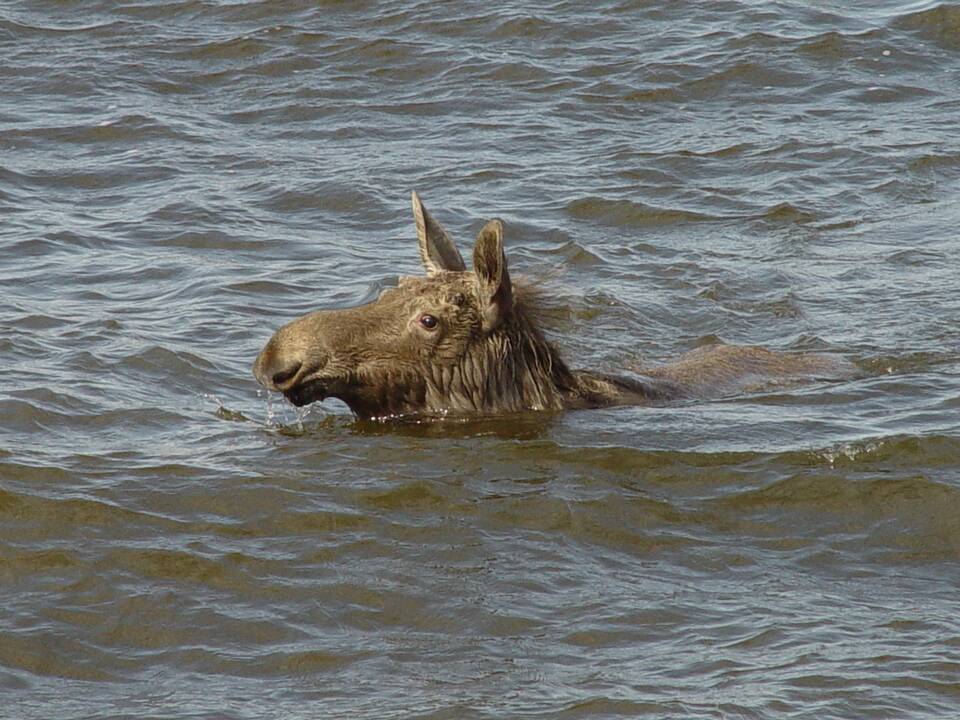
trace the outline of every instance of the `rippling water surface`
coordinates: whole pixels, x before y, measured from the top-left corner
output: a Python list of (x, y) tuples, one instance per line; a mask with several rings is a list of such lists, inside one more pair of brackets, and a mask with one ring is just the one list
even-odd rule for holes
[[(331, 2), (13, 2), (0, 5), (0, 603), (2, 718), (946, 718), (960, 708), (960, 132), (960, 5), (948, 2), (731, 2), (467, 3)], [(628, 408), (473, 423), (360, 424), (333, 401), (302, 414), (259, 393), (249, 366), (275, 327), (307, 310), (365, 302), (399, 275), (418, 272), (408, 192), (415, 188), (464, 246), (489, 216), (505, 219), (512, 268), (552, 278), (558, 339), (576, 365), (609, 369), (660, 361), (714, 339), (840, 353), (861, 367), (858, 379), (670, 408)]]

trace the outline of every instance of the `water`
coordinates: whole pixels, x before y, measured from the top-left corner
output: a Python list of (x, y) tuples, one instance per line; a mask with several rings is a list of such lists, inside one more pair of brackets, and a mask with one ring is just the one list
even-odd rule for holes
[[(637, 2), (569, 3), (30, 2), (0, 7), (0, 357), (0, 718), (949, 718), (960, 703), (960, 277), (955, 260), (960, 213), (960, 6), (951, 3)], [(861, 366), (859, 379), (669, 408), (626, 408), (476, 423), (382, 425), (356, 422), (333, 401), (301, 414), (258, 393), (249, 366), (276, 326), (310, 309), (366, 302), (399, 274), (418, 272), (409, 194), (414, 188), (467, 249), (471, 237), (491, 215), (505, 219), (512, 270), (551, 278), (558, 338), (575, 366), (611, 369), (664, 360), (711, 339), (841, 353)]]

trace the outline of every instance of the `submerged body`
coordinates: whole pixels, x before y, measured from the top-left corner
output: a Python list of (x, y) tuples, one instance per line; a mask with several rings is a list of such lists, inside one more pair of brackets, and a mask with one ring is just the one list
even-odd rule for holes
[(515, 412), (599, 407), (633, 404), (662, 404), (685, 399), (732, 395), (763, 384), (848, 377), (854, 367), (844, 359), (829, 355), (776, 353), (762, 348), (716, 345), (696, 349), (675, 361), (632, 376), (616, 376), (570, 369), (537, 325), (529, 299), (511, 281), (503, 248), (503, 230), (500, 221), (489, 221), (477, 237), (470, 272), (446, 231), (429, 215), (414, 192), (413, 203), (421, 258), (428, 274), (424, 277), (406, 278), (371, 303), (356, 308), (313, 312), (279, 328), (255, 360), (254, 375), (264, 387), (282, 393), (297, 406), (334, 396), (342, 400), (361, 418), (386, 418), (402, 416), (487, 415)]

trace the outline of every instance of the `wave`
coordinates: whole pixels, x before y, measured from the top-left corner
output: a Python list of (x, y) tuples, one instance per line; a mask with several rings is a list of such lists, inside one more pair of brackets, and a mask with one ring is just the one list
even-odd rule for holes
[(628, 200), (612, 200), (596, 197), (590, 197), (569, 202), (564, 209), (574, 219), (598, 221), (607, 224), (620, 226), (639, 227), (678, 225), (684, 223), (710, 221), (718, 218), (691, 211), (672, 208), (662, 208)]
[(949, 49), (955, 49), (960, 48), (960, 5), (943, 3), (934, 7), (898, 16), (889, 22), (890, 27), (911, 32), (930, 39), (942, 46)]

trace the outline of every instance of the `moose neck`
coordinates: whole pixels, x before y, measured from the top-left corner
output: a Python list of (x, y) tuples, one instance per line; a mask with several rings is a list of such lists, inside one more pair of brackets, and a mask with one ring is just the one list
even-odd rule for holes
[(569, 405), (569, 394), (574, 391), (576, 381), (561, 357), (523, 313), (514, 313), (500, 327), (477, 341), (455, 366), (436, 366), (427, 374), (424, 400), (428, 412), (474, 413), (487, 414), (536, 410), (561, 410)]

